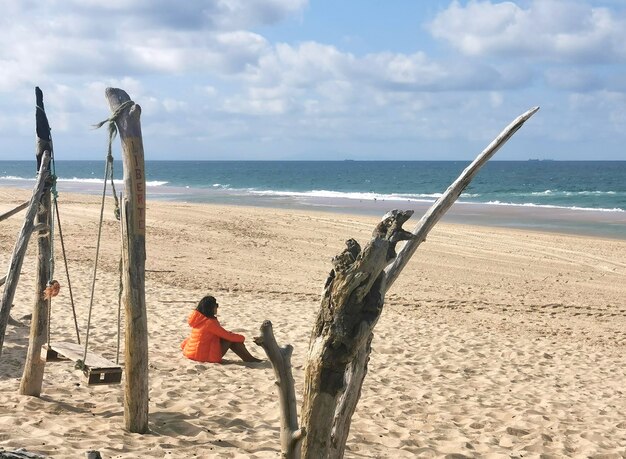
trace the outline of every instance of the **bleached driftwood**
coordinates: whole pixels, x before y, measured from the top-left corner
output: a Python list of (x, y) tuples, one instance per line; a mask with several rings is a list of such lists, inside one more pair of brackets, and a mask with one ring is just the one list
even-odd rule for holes
[(29, 201), (25, 201), (13, 209), (4, 213), (0, 215), (0, 221), (1, 221), (5, 220), (19, 212), (29, 206)]
[(395, 247), (398, 242), (412, 238), (412, 234), (402, 229), (402, 225), (411, 217), (414, 211), (400, 211), (394, 210), (385, 215), (372, 234), (372, 238), (362, 251), (355, 239), (347, 241), (345, 250), (333, 259), (333, 268), (326, 282), (321, 305), (312, 333), (305, 370), (305, 391), (303, 396), (302, 425), (307, 431), (302, 447), (303, 458), (342, 458), (353, 412), (357, 404), (366, 370), (374, 328), (381, 314), (384, 301), (384, 269), (395, 256)]
[[(347, 248), (333, 260), (334, 267), (326, 282), (321, 305), (312, 333), (305, 372), (305, 392), (303, 396), (302, 427), (308, 434), (303, 438), (301, 455), (305, 458), (339, 458), (343, 456), (352, 416), (356, 408), (367, 369), (373, 336), (373, 329), (382, 311), (385, 294), (421, 242), (467, 186), (480, 168), (539, 108), (530, 110), (513, 121), (476, 159), (460, 176), (422, 218), (413, 233), (402, 230), (402, 224), (411, 217), (412, 211), (393, 211), (387, 214), (375, 229), (373, 237), (363, 250), (355, 240), (346, 241)], [(397, 258), (395, 251), (395, 244), (403, 239), (407, 241)]]
[(436, 201), (420, 220), (412, 233), (416, 235), (403, 246), (395, 260), (386, 270), (386, 280), (387, 290), (392, 286), (398, 276), (420, 244), (425, 240), (427, 235), (434, 226), (449, 209), (485, 163), (516, 133), (528, 119), (538, 111), (540, 107), (534, 107), (518, 117), (509, 124), (476, 158), (448, 188), (444, 194)]
[(15, 246), (7, 274), (0, 309), (0, 357), (2, 353), (2, 350), (9, 314), (19, 279), (24, 256), (35, 224), (34, 222), (41, 198), (49, 178), (48, 166), (50, 161), (50, 152), (46, 151), (42, 156), (41, 164), (38, 176), (24, 221)]
[(298, 427), (298, 422), (295, 390), (291, 367), (291, 358), (293, 347), (289, 345), (279, 348), (274, 336), (271, 321), (265, 320), (260, 328), (261, 335), (254, 338), (254, 342), (263, 348), (273, 367), (279, 394), (279, 402), (281, 414), (281, 456), (286, 459), (300, 459), (301, 441), (305, 434), (305, 430)]
[(19, 449), (7, 451), (3, 449), (0, 449), (0, 459), (44, 459), (48, 456), (39, 455), (41, 454), (31, 453), (27, 451), (23, 448), (17, 448)]
[(126, 320), (125, 331), (125, 358), (124, 417), (126, 429), (134, 433), (145, 433), (149, 432), (148, 419), (149, 385), (148, 378), (148, 339), (147, 316), (145, 300), (145, 210), (146, 206), (145, 197), (144, 153), (140, 121), (141, 109), (139, 105), (132, 103), (130, 97), (125, 91), (115, 88), (107, 88), (105, 93), (112, 113), (119, 112), (115, 120), (122, 145), (125, 189), (126, 200), (121, 204), (125, 215), (125, 237), (123, 252), (123, 300)]
[[(34, 302), (30, 329), (29, 344), (19, 389), (20, 395), (40, 396), (46, 361), (40, 358), (42, 348), (49, 339), (49, 312), (50, 302), (44, 297), (43, 293), (48, 284), (51, 267), (51, 250), (52, 238), (49, 230), (51, 223), (51, 191), (50, 186), (46, 186), (42, 194), (37, 212), (35, 229), (40, 231), (37, 240), (37, 261)], [(36, 87), (36, 156), (38, 163), (46, 151), (50, 151), (51, 158), (53, 158), (52, 143), (49, 124), (44, 107), (43, 94), (39, 87)]]

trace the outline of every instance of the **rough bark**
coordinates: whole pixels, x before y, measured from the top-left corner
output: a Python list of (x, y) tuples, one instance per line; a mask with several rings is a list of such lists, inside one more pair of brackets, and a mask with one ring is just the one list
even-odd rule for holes
[(414, 212), (394, 210), (385, 215), (374, 231), (372, 239), (362, 251), (358, 243), (353, 240), (347, 241), (345, 250), (332, 260), (334, 267), (326, 282), (320, 310), (312, 333), (305, 372), (305, 391), (303, 396), (302, 425), (306, 430), (307, 434), (303, 441), (302, 454), (305, 459), (342, 457), (351, 418), (359, 398), (361, 385), (366, 371), (373, 329), (381, 314), (384, 301), (384, 269), (395, 256), (395, 244), (414, 236), (401, 228)]
[(273, 367), (279, 394), (279, 400), (281, 415), (281, 431), (280, 435), (281, 445), (281, 457), (288, 459), (300, 459), (301, 441), (305, 434), (304, 429), (298, 428), (298, 421), (294, 381), (291, 369), (291, 358), (293, 347), (289, 345), (279, 348), (273, 333), (272, 323), (266, 320), (260, 328), (261, 336), (253, 338), (256, 344), (262, 346)]
[[(49, 230), (40, 231), (38, 239), (37, 262), (35, 288), (35, 299), (33, 308), (28, 349), (19, 391), (21, 395), (39, 396), (41, 392), (45, 367), (45, 360), (41, 359), (41, 349), (48, 339), (47, 333), (49, 316), (48, 312), (50, 304), (44, 297), (43, 293), (48, 284), (51, 264), (51, 234)], [(44, 151), (51, 151), (51, 161), (53, 156), (50, 128), (45, 111), (42, 92), (37, 86), (35, 90), (36, 96), (36, 159), (39, 167)], [(41, 199), (37, 215), (35, 227), (42, 226), (49, 229), (51, 224), (51, 193), (50, 186), (46, 186)]]
[[(141, 109), (139, 105), (132, 103), (121, 111), (117, 117), (116, 122), (122, 144), (125, 190), (126, 199), (123, 205), (126, 217), (126, 237), (127, 250), (124, 250), (123, 299), (126, 314), (125, 337), (125, 382), (124, 417), (126, 430), (136, 433), (145, 433), (149, 432), (148, 421), (148, 399), (149, 395), (148, 372), (148, 338), (147, 317), (145, 301), (145, 194), (144, 153), (140, 121)], [(116, 112), (130, 98), (125, 91), (115, 88), (106, 88), (106, 96), (112, 112)]]
[(35, 226), (35, 218), (39, 205), (50, 175), (48, 169), (50, 158), (50, 152), (45, 152), (42, 156), (42, 161), (38, 176), (24, 221), (23, 225), (20, 231), (11, 259), (8, 270), (0, 307), (0, 357), (2, 353), (2, 350), (9, 314), (21, 272), (24, 257), (32, 233)]
[(350, 363), (345, 374), (345, 389), (338, 402), (333, 421), (331, 433), (331, 438), (334, 444), (335, 457), (343, 457), (353, 415), (356, 409), (361, 393), (362, 385), (368, 370), (368, 364), (371, 351), (371, 344), (373, 337), (373, 333), (371, 333), (365, 346), (360, 349), (355, 357)]

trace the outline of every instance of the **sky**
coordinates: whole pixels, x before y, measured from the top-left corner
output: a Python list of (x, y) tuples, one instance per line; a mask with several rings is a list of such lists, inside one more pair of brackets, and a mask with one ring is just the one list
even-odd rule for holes
[(423, 1), (419, 0), (121, 0), (1, 0), (0, 43), (0, 160), (33, 159), (35, 122), (34, 86), (41, 87), (52, 132), (56, 159), (105, 159), (107, 132), (91, 128), (110, 114), (103, 92), (108, 86), (123, 88), (142, 109), (141, 120), (146, 160), (471, 160), (514, 118), (534, 106), (542, 107), (495, 157), (502, 160), (548, 159), (565, 160), (626, 160), (626, 0)]

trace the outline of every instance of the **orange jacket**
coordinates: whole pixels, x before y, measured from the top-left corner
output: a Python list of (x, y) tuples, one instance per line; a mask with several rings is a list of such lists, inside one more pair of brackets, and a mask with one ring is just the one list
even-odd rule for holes
[(181, 343), (181, 348), (185, 357), (197, 361), (204, 362), (221, 363), (222, 357), (221, 339), (233, 342), (244, 342), (245, 336), (230, 332), (224, 329), (216, 318), (208, 318), (196, 310), (189, 315), (188, 322), (192, 328), (191, 335)]

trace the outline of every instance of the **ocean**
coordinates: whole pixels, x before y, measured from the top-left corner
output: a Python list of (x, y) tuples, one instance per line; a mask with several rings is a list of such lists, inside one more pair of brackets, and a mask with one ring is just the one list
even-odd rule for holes
[[(417, 219), (438, 198), (469, 163), (469, 161), (347, 161), (146, 161), (146, 172), (148, 199), (235, 204), (271, 207), (303, 208), (380, 215), (393, 208), (415, 209)], [(626, 161), (491, 161), (486, 164), (445, 218), (451, 222), (534, 229), (621, 238), (626, 238)], [(101, 193), (105, 161), (56, 161), (59, 191)], [(35, 172), (35, 161), (0, 161), (0, 186), (33, 187)], [(114, 166), (116, 180), (122, 180), (122, 164), (117, 160)]]

